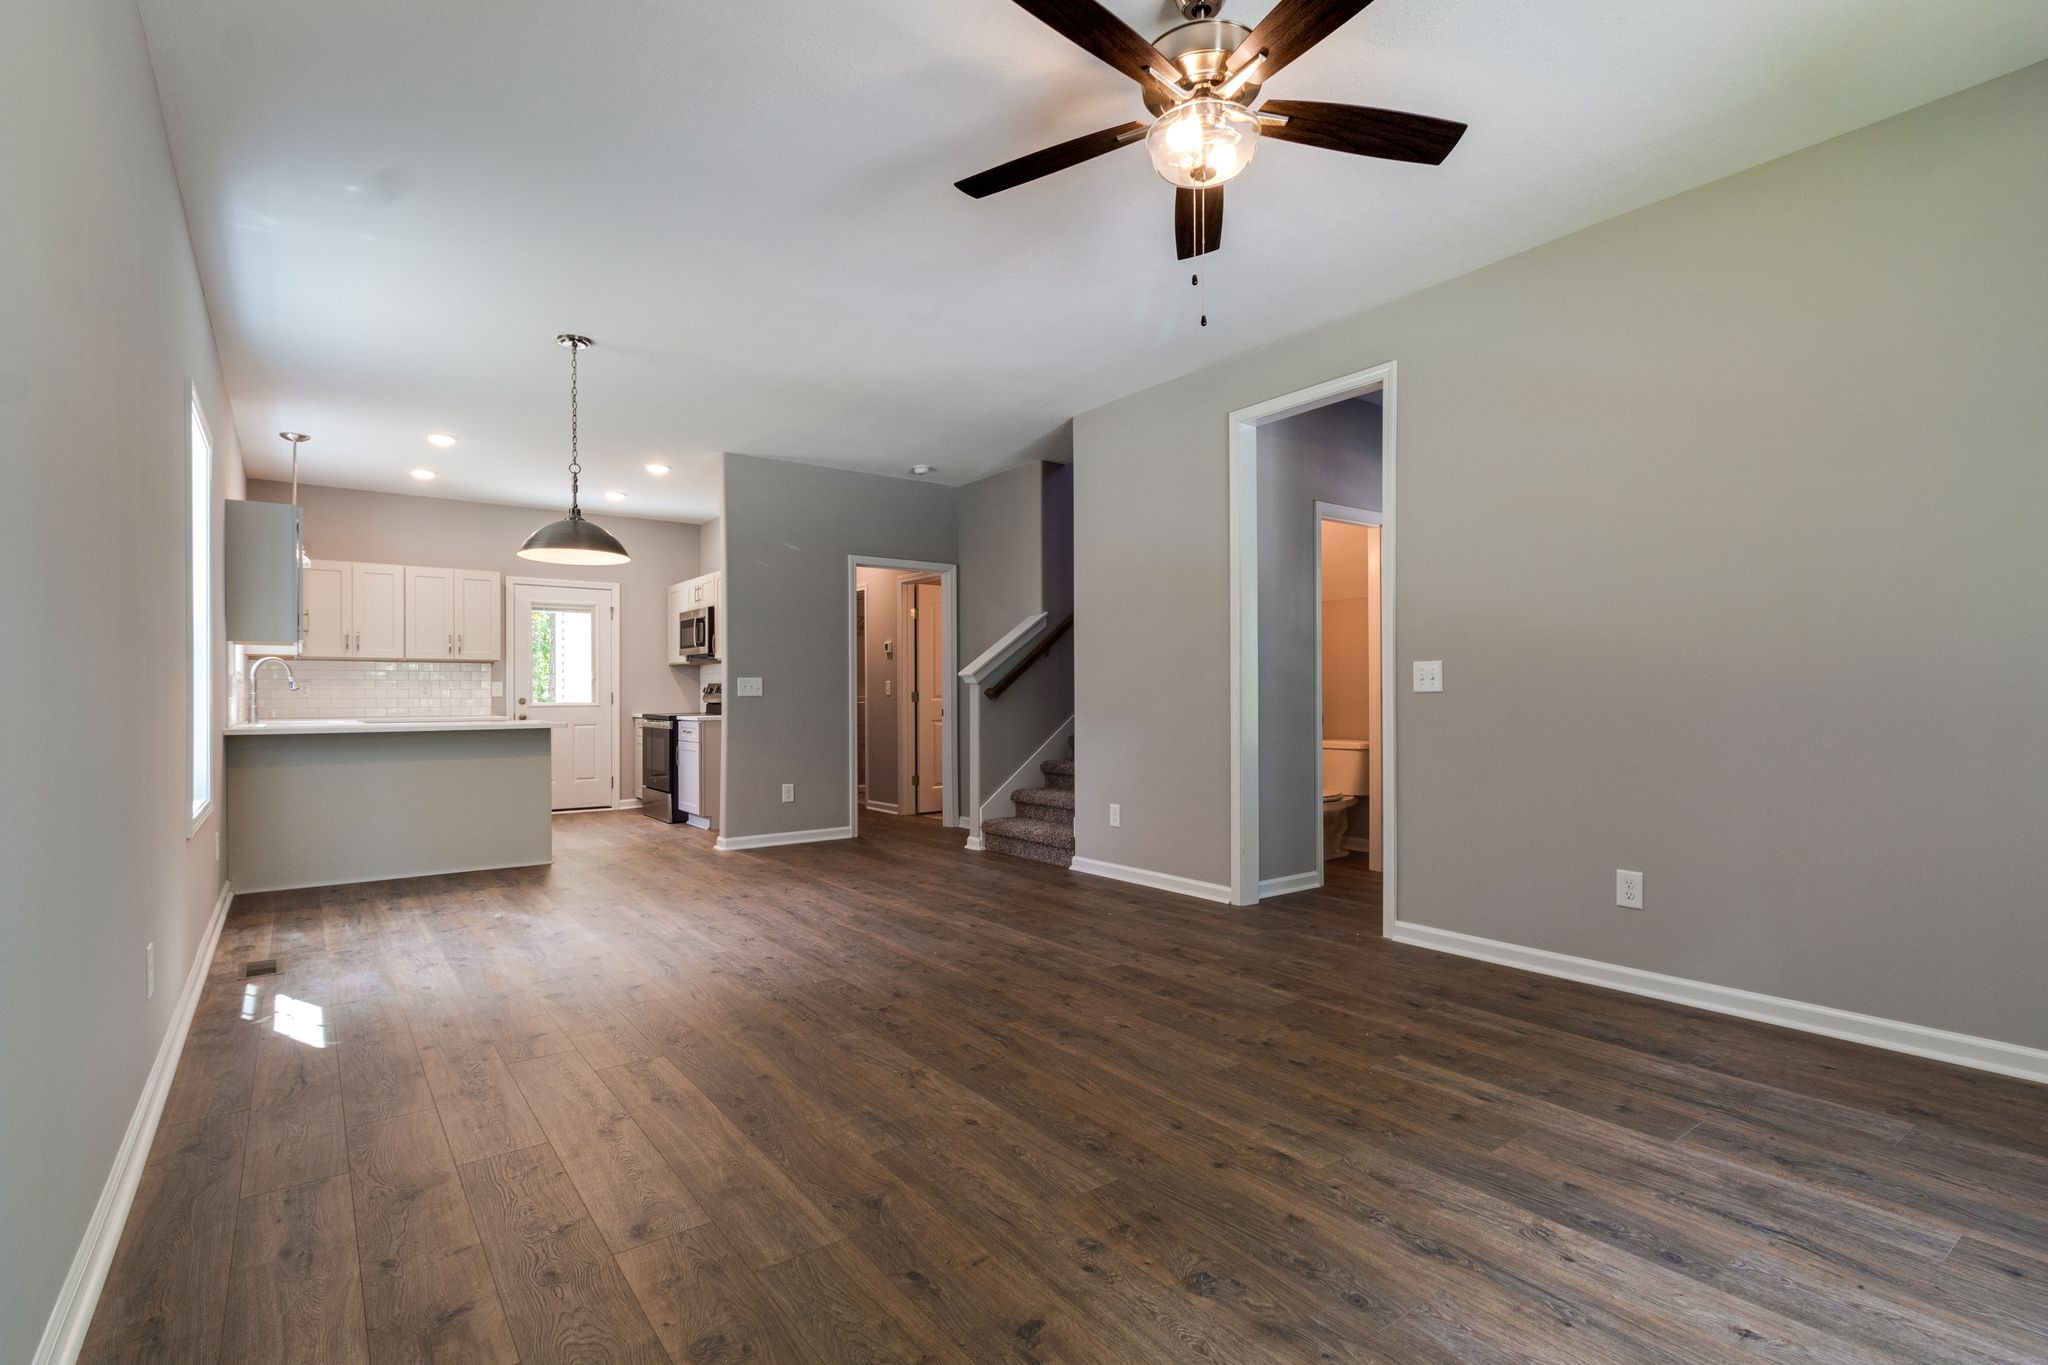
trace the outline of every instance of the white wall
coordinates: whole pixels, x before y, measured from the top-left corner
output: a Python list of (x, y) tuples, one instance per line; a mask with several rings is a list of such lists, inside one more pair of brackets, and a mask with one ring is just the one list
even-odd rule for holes
[[(139, 23), (127, 0), (26, 0), (9, 6), (0, 54), (0, 261), (0, 312), (16, 342), (0, 356), (0, 433), (14, 528), (0, 540), (0, 578), (11, 585), (7, 665), (18, 695), (0, 714), (0, 746), (10, 769), (0, 800), (0, 1132), (0, 1360), (30, 1360), (106, 1180), (218, 898), (220, 809), (189, 839), (186, 547), (188, 389), (195, 384), (214, 439), (217, 490), (240, 491), (241, 468)], [(217, 577), (212, 638), (216, 679), (224, 672)], [(144, 948), (156, 944), (157, 994), (145, 999)]]
[[(2037, 66), (1348, 319), (1077, 417), (1079, 855), (1220, 884), (1230, 877), (1227, 413), (1386, 361), (1398, 362), (1398, 466), (1393, 537), (1399, 660), (1444, 659), (1442, 696), (1398, 695), (1400, 911), (1406, 921), (2012, 1042), (2048, 1046), (2043, 773), (2048, 773), (2048, 459), (2048, 384), (2048, 66)], [(1622, 913), (1612, 903), (1616, 867), (1647, 872), (1648, 910)]]

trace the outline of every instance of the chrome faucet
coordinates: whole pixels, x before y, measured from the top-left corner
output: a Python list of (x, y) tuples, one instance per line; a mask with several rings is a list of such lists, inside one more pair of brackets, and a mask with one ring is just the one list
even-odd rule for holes
[(249, 724), (258, 724), (258, 696), (256, 686), (256, 675), (261, 666), (267, 663), (275, 663), (284, 669), (289, 689), (295, 691), (299, 688), (288, 662), (279, 656), (263, 656), (253, 661), (248, 667), (248, 694)]

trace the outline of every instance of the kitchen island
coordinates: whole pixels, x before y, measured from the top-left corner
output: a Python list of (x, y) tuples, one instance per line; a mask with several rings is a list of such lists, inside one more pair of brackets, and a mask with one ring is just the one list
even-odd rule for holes
[(481, 718), (466, 720), (294, 720), (241, 724), (225, 729), (228, 877), (238, 892), (310, 887), (552, 863), (549, 725), (544, 722)]

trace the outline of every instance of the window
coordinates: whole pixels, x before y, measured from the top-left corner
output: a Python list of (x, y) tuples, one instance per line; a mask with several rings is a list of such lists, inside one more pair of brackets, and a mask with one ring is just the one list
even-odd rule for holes
[(595, 615), (591, 608), (536, 607), (531, 610), (530, 636), (532, 697), (535, 704), (593, 704), (596, 690)]
[(191, 799), (189, 832), (196, 832), (210, 810), (213, 793), (214, 736), (213, 732), (212, 563), (212, 464), (211, 445), (195, 389), (191, 396), (188, 466), (189, 499), (187, 533), (188, 563), (188, 652), (190, 687)]

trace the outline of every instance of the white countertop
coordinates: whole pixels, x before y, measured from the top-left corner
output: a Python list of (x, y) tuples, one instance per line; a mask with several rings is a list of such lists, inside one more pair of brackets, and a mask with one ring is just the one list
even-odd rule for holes
[(397, 719), (291, 719), (239, 724), (225, 727), (223, 733), (228, 736), (265, 736), (274, 737), (313, 734), (352, 734), (439, 731), (527, 730), (549, 728), (549, 721), (515, 720), (502, 717), (472, 717), (468, 718)]

